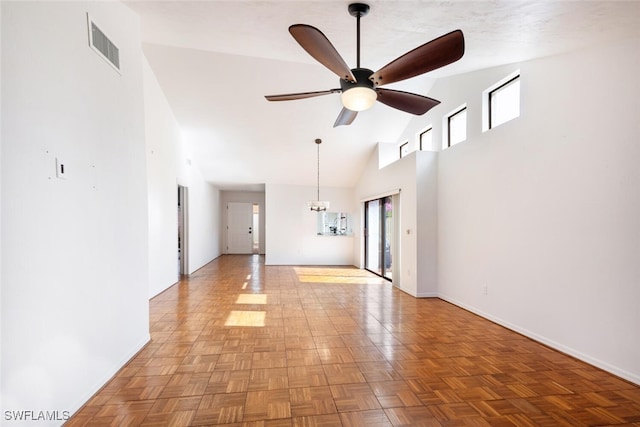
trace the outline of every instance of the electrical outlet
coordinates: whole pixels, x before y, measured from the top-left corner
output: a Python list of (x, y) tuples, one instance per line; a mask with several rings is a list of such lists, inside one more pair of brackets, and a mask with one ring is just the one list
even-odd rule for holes
[(488, 287), (487, 285), (483, 285), (482, 287), (482, 291), (483, 295), (488, 295)]

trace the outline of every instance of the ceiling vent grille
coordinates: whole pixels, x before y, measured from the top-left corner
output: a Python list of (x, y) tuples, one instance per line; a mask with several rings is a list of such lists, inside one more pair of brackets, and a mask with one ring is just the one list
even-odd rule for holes
[(89, 15), (87, 15), (88, 20), (89, 38), (90, 47), (95, 51), (113, 67), (119, 72), (120, 72), (119, 50), (115, 44), (107, 37), (93, 21)]

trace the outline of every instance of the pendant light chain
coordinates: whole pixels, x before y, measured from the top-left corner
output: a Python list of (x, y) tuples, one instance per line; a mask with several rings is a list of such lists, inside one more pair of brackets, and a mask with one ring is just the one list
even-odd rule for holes
[(308, 201), (308, 205), (312, 211), (318, 212), (322, 212), (326, 211), (329, 206), (329, 201), (320, 201), (320, 144), (322, 140), (318, 138), (315, 142), (317, 146), (317, 196), (316, 200), (309, 202)]

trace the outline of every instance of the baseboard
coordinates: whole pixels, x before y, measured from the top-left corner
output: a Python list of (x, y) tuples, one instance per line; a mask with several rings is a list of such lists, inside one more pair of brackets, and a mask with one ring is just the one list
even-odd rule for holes
[(406, 289), (399, 286), (397, 286), (392, 283), (391, 283), (394, 288), (407, 294), (413, 297), (417, 297), (418, 296), (414, 293)]
[(485, 312), (473, 306), (468, 305), (445, 295), (438, 295), (439, 298), (509, 329), (540, 343), (608, 372), (632, 383), (640, 386), (640, 376), (615, 366), (572, 348), (557, 342), (527, 329)]
[(180, 279), (179, 274), (171, 284), (163, 285), (164, 287), (157, 289), (152, 290), (150, 295), (148, 299), (150, 300), (161, 294), (179, 282)]
[(437, 298), (439, 293), (435, 292), (423, 292), (419, 293), (413, 292), (399, 286), (393, 285), (393, 287), (415, 298)]
[(101, 379), (94, 384), (88, 392), (83, 393), (82, 397), (69, 408), (69, 412), (73, 415), (79, 410), (97, 393), (124, 367), (151, 341), (150, 334), (147, 333), (144, 339), (142, 340), (118, 362), (109, 371), (102, 375)]
[(436, 298), (438, 297), (438, 293), (436, 292), (421, 292), (423, 293), (419, 293), (415, 296), (418, 298)]

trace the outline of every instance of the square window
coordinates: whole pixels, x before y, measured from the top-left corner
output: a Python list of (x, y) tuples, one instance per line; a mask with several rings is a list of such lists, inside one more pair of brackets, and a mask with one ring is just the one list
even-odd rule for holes
[(489, 119), (488, 128), (490, 129), (520, 116), (520, 78), (519, 74), (499, 86), (489, 91), (488, 98)]
[(432, 150), (432, 127), (429, 127), (429, 128), (425, 130), (419, 134), (419, 144), (420, 150), (424, 151), (425, 150)]
[(447, 120), (448, 142), (447, 146), (452, 146), (467, 139), (466, 138), (467, 113), (466, 106), (465, 106), (448, 116)]

